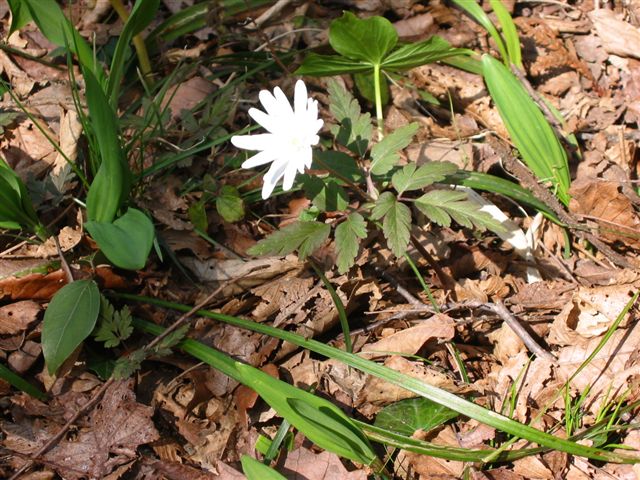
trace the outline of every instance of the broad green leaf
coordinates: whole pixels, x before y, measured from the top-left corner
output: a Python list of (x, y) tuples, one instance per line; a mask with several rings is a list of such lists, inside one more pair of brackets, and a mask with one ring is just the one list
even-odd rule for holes
[(454, 174), (457, 170), (456, 166), (449, 162), (434, 162), (426, 163), (419, 167), (414, 163), (410, 163), (394, 173), (392, 177), (392, 183), (399, 196), (405, 191), (421, 189), (436, 182), (442, 181), (446, 176)]
[(25, 25), (32, 20), (30, 13), (27, 6), (23, 0), (7, 0), (11, 13), (12, 18), (9, 33), (9, 35), (20, 29)]
[(450, 190), (433, 190), (416, 199), (415, 206), (432, 221), (442, 226), (449, 227), (452, 219), (462, 226), (469, 228), (477, 228), (481, 229), (490, 228), (494, 231), (500, 230), (504, 230), (500, 223), (495, 221), (489, 214), (480, 210), (481, 206), (473, 202), (469, 201), (466, 193), (462, 191)]
[(415, 122), (397, 129), (389, 135), (385, 136), (383, 140), (373, 146), (371, 153), (371, 173), (375, 175), (383, 175), (389, 172), (396, 164), (399, 158), (399, 152), (403, 149), (408, 146), (419, 127), (419, 123)]
[(329, 107), (331, 112), (340, 124), (340, 126), (332, 130), (337, 142), (346, 147), (358, 155), (363, 156), (367, 149), (372, 135), (372, 128), (370, 115), (368, 113), (362, 114), (357, 100), (335, 80), (331, 79), (328, 83), (329, 101)]
[(461, 55), (468, 55), (473, 53), (472, 51), (465, 49), (454, 48), (445, 40), (438, 36), (434, 36), (425, 41), (407, 44), (400, 47), (392, 52), (383, 60), (381, 65), (383, 70), (404, 70), (446, 59), (450, 57)]
[(396, 433), (402, 434), (411, 437), (418, 429), (427, 432), (443, 424), (449, 420), (456, 418), (460, 414), (444, 406), (423, 397), (417, 397), (396, 402), (385, 407), (377, 414), (374, 424), (377, 427), (386, 429)]
[(284, 476), (280, 475), (277, 471), (253, 458), (247, 455), (242, 455), (241, 461), (243, 472), (247, 478), (247, 480), (287, 480)]
[(303, 259), (310, 255), (327, 240), (330, 232), (330, 226), (321, 222), (309, 221), (298, 221), (283, 228), (273, 233), (260, 241), (248, 250), (249, 254), (258, 256), (265, 255), (286, 255), (297, 250), (300, 258)]
[(337, 265), (340, 273), (345, 273), (353, 264), (358, 252), (360, 240), (365, 238), (367, 234), (366, 222), (360, 213), (352, 212), (347, 216), (345, 220), (336, 227), (335, 232), (335, 239), (337, 254)]
[(219, 215), (226, 221), (232, 223), (241, 220), (245, 215), (244, 203), (237, 188), (230, 185), (223, 185), (216, 199), (216, 208)]
[(392, 251), (397, 257), (401, 257), (406, 252), (410, 237), (411, 219), (411, 211), (407, 206), (397, 200), (395, 196), (390, 192), (385, 192), (380, 195), (375, 204), (372, 214), (372, 219), (379, 219), (384, 217), (383, 222), (383, 233)]
[(311, 199), (313, 204), (320, 212), (332, 212), (345, 210), (349, 203), (349, 199), (347, 194), (343, 187), (338, 184), (333, 178), (323, 178), (307, 175), (303, 181), (303, 186), (306, 196)]
[(509, 62), (508, 52), (506, 48), (502, 37), (487, 14), (475, 0), (451, 0), (457, 5), (464, 10), (486, 30), (491, 36), (496, 44), (500, 54), (505, 62)]
[(155, 238), (155, 232), (153, 224), (149, 217), (137, 209), (129, 208), (125, 214), (112, 223), (108, 222), (89, 221), (84, 225), (104, 254), (113, 264), (121, 268), (132, 270), (142, 269), (145, 265)]
[(100, 309), (100, 294), (96, 283), (92, 280), (77, 280), (63, 287), (54, 295), (44, 315), (41, 338), (44, 357), (49, 373), (54, 374), (63, 363), (73, 352), (93, 331)]
[(345, 11), (342, 17), (333, 21), (329, 29), (329, 41), (334, 50), (345, 57), (370, 63), (371, 65), (380, 64), (385, 56), (391, 51), (398, 41), (398, 36), (393, 24), (383, 17), (375, 16), (365, 19), (360, 19), (351, 12)]
[(509, 133), (514, 144), (520, 153), (524, 162), (542, 182), (551, 182), (561, 202), (568, 206), (570, 198), (569, 194), (570, 178), (567, 155), (551, 127), (538, 107), (515, 76), (505, 66), (489, 55), (483, 55), (482, 59), (485, 81), (491, 96)]
[(372, 67), (370, 64), (336, 55), (322, 55), (311, 52), (307, 55), (299, 68), (295, 71), (295, 75), (324, 76), (330, 76), (346, 74), (363, 73), (372, 72)]
[(345, 178), (352, 182), (357, 183), (363, 180), (363, 172), (358, 166), (354, 158), (345, 153), (332, 150), (327, 150), (314, 153), (314, 161), (317, 168), (322, 169), (328, 169), (331, 173), (335, 172), (343, 178)]
[(160, 4), (160, 0), (137, 0), (133, 7), (118, 39), (111, 64), (106, 89), (106, 95), (113, 107), (117, 108), (119, 93), (119, 88), (124, 72), (124, 67), (125, 61), (130, 52), (130, 43), (133, 37), (139, 33), (153, 21)]
[(505, 41), (508, 54), (509, 61), (517, 67), (523, 69), (519, 36), (512, 18), (508, 11), (505, 7), (501, 0), (490, 0), (491, 6), (497, 17), (501, 27), (503, 36)]
[(89, 189), (86, 202), (88, 220), (98, 222), (111, 222), (115, 217), (122, 203), (128, 195), (130, 182), (129, 172), (121, 146), (118, 131), (118, 122), (115, 114), (95, 76), (89, 70), (84, 69), (84, 76), (86, 87), (86, 97), (92, 129), (97, 143), (97, 150), (92, 153), (101, 157), (93, 163), (100, 166)]
[(0, 157), (0, 227), (10, 229), (15, 229), (26, 228), (36, 233), (40, 239), (44, 240), (48, 235), (38, 219), (25, 185), (17, 174)]

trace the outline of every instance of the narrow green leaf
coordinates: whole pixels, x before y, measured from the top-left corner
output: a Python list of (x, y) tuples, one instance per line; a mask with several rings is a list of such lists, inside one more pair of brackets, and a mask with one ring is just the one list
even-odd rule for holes
[(404, 70), (446, 59), (452, 57), (462, 55), (469, 55), (473, 53), (471, 50), (454, 48), (445, 40), (437, 36), (433, 36), (425, 41), (407, 44), (400, 47), (389, 54), (382, 62), (382, 69), (394, 71), (399, 70)]
[(411, 436), (418, 430), (422, 430), (426, 432), (446, 422), (459, 416), (459, 413), (423, 397), (417, 397), (396, 402), (385, 407), (377, 414), (374, 425), (379, 428), (383, 428), (399, 434)]
[(85, 223), (85, 227), (91, 235), (107, 258), (115, 265), (121, 268), (132, 270), (142, 269), (145, 265), (155, 238), (155, 230), (152, 222), (147, 215), (137, 209), (129, 208), (125, 214), (112, 223), (92, 221)]
[(516, 27), (511, 16), (505, 7), (501, 0), (490, 0), (491, 6), (497, 17), (501, 27), (503, 36), (505, 41), (508, 54), (509, 62), (521, 69), (523, 68), (519, 36), (517, 32)]
[(54, 374), (63, 363), (73, 352), (93, 331), (100, 309), (100, 294), (96, 283), (92, 280), (78, 280), (63, 287), (54, 295), (45, 313), (43, 323), (41, 336), (43, 353), (49, 373)]
[(322, 55), (311, 52), (305, 58), (302, 64), (294, 73), (301, 76), (305, 75), (312, 76), (330, 76), (346, 74), (365, 73), (373, 71), (370, 64), (336, 55)]
[(8, 0), (8, 4), (11, 12), (11, 25), (9, 31), (9, 35), (20, 29), (25, 25), (32, 20), (30, 13), (27, 6), (23, 0)]
[(237, 188), (230, 185), (223, 185), (216, 199), (216, 208), (219, 215), (226, 221), (231, 223), (236, 222), (244, 218), (245, 211), (244, 202)]
[(516, 77), (505, 66), (489, 55), (483, 55), (482, 60), (485, 81), (492, 98), (509, 133), (514, 144), (520, 153), (524, 162), (542, 182), (551, 182), (561, 202), (568, 206), (570, 197), (568, 192), (570, 184), (570, 178), (567, 155), (551, 127), (540, 110)]
[(285, 255), (298, 250), (298, 255), (302, 260), (311, 254), (328, 239), (330, 231), (330, 226), (321, 222), (309, 221), (298, 221), (283, 228), (273, 233), (259, 242), (248, 250), (249, 254), (258, 256), (265, 255)]
[(377, 200), (372, 213), (372, 219), (379, 219), (384, 217), (383, 224), (383, 233), (392, 251), (397, 257), (401, 257), (406, 252), (410, 237), (411, 219), (411, 211), (407, 206), (397, 200), (395, 196), (390, 192), (383, 192)]
[(429, 162), (419, 167), (414, 163), (408, 164), (400, 170), (396, 171), (392, 177), (392, 183), (399, 195), (406, 191), (421, 189), (436, 182), (440, 182), (449, 175), (453, 174), (457, 171), (457, 167), (453, 164), (449, 162)]
[(365, 154), (372, 136), (372, 128), (370, 115), (368, 113), (362, 114), (360, 107), (357, 101), (350, 92), (349, 92), (335, 80), (331, 79), (328, 83), (327, 89), (329, 93), (329, 107), (331, 112), (340, 124), (340, 126), (332, 131), (335, 137), (337, 142), (361, 156)]
[(335, 232), (335, 239), (337, 254), (337, 265), (340, 273), (344, 273), (350, 269), (353, 264), (358, 253), (360, 240), (366, 238), (367, 232), (366, 223), (362, 215), (356, 212), (352, 212), (347, 216), (345, 220), (336, 227)]
[(0, 362), (0, 378), (16, 388), (40, 400), (45, 400), (48, 396), (39, 389), (18, 375), (13, 371)]
[(243, 472), (247, 478), (247, 480), (286, 480), (286, 478), (273, 469), (253, 458), (247, 455), (242, 455), (241, 461)]
[(508, 52), (506, 48), (502, 37), (487, 14), (475, 0), (451, 0), (457, 5), (465, 11), (485, 29), (492, 37), (505, 63), (509, 61)]
[(363, 20), (356, 17), (353, 13), (345, 11), (342, 16), (331, 23), (329, 30), (329, 42), (335, 51), (347, 58), (367, 62), (372, 65), (381, 63), (383, 59), (397, 43), (398, 37), (396, 30), (388, 20), (380, 16), (374, 16)]
[(375, 175), (383, 175), (389, 172), (396, 164), (399, 158), (399, 152), (407, 146), (408, 146), (419, 127), (419, 123), (415, 122), (399, 128), (390, 134), (384, 137), (384, 139), (372, 147), (371, 153), (371, 173)]

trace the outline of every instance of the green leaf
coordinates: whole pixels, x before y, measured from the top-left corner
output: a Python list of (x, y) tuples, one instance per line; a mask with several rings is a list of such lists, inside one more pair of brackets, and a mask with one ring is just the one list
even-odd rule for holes
[(190, 221), (194, 227), (204, 232), (208, 231), (208, 221), (206, 209), (206, 203), (202, 198), (200, 200), (190, 205), (188, 209), (188, 216)]
[(502, 37), (492, 22), (487, 14), (475, 0), (451, 0), (457, 5), (464, 10), (486, 30), (490, 34), (497, 46), (501, 56), (505, 62), (509, 62), (508, 52), (506, 48)]
[(383, 428), (390, 431), (411, 437), (418, 429), (427, 432), (460, 415), (457, 412), (423, 397), (418, 397), (399, 401), (383, 408), (376, 417), (374, 425), (379, 428)]
[(101, 156), (93, 162), (99, 167), (88, 193), (86, 202), (88, 220), (98, 222), (111, 222), (115, 217), (120, 206), (128, 195), (130, 182), (129, 171), (121, 145), (118, 132), (118, 123), (115, 113), (96, 78), (89, 70), (84, 69), (84, 76), (86, 87), (86, 97), (93, 134), (98, 143), (92, 154)]
[(392, 184), (400, 196), (405, 191), (421, 189), (436, 182), (440, 182), (449, 175), (456, 173), (457, 167), (453, 164), (449, 162), (429, 162), (419, 167), (414, 163), (409, 164), (394, 173), (392, 177)]
[(330, 231), (330, 226), (321, 222), (309, 221), (298, 221), (283, 228), (273, 233), (259, 242), (248, 250), (249, 254), (258, 256), (265, 255), (286, 255), (298, 249), (298, 255), (302, 260), (311, 254), (328, 239)]
[(244, 202), (240, 195), (239, 191), (234, 187), (230, 185), (223, 185), (216, 199), (216, 208), (219, 215), (226, 221), (231, 223), (239, 221), (243, 218), (245, 213)]
[(92, 280), (77, 280), (63, 287), (54, 295), (45, 313), (43, 323), (41, 336), (43, 353), (49, 373), (54, 374), (63, 363), (74, 351), (93, 331), (100, 309), (100, 295), (97, 284)]
[(0, 157), (0, 228), (15, 229), (26, 228), (35, 232), (39, 232), (43, 229), (37, 217), (29, 196), (26, 187), (18, 175)]
[[(365, 73), (357, 73), (353, 75), (356, 86), (362, 97), (375, 104), (375, 88), (374, 75), (370, 72)], [(382, 106), (388, 104), (390, 95), (387, 77), (381, 70), (379, 74)]]
[(333, 178), (323, 178), (307, 175), (303, 181), (303, 187), (307, 197), (312, 199), (312, 202), (320, 212), (332, 212), (345, 210), (349, 203), (348, 195), (342, 186), (340, 186)]
[(133, 331), (133, 327), (131, 323), (131, 314), (126, 304), (120, 311), (116, 311), (112, 304), (101, 294), (101, 306), (97, 328), (95, 329), (94, 336), (97, 341), (104, 342), (105, 347), (110, 348), (116, 347), (130, 336)]
[(419, 127), (419, 123), (415, 122), (399, 128), (390, 134), (384, 137), (384, 139), (372, 147), (371, 153), (371, 173), (375, 175), (383, 175), (389, 172), (395, 165), (399, 158), (399, 152), (407, 146), (408, 146)]
[(568, 191), (570, 186), (570, 176), (567, 157), (566, 153), (551, 127), (538, 107), (518, 80), (505, 66), (489, 55), (483, 55), (482, 60), (485, 82), (492, 98), (509, 133), (514, 144), (520, 153), (524, 162), (542, 182), (551, 182), (558, 198), (563, 204), (568, 205), (570, 198)]
[(8, 0), (8, 4), (11, 12), (12, 19), (10, 28), (9, 35), (20, 29), (25, 25), (32, 20), (30, 13), (27, 6), (23, 0)]
[(415, 204), (418, 209), (432, 221), (442, 226), (449, 227), (452, 219), (464, 227), (481, 229), (490, 228), (494, 231), (504, 230), (500, 223), (495, 221), (489, 214), (480, 210), (481, 206), (473, 202), (469, 201), (466, 193), (462, 191), (452, 190), (433, 190), (416, 199)]
[(359, 249), (360, 240), (366, 238), (367, 232), (366, 223), (362, 215), (356, 212), (352, 212), (347, 216), (345, 220), (336, 227), (335, 232), (335, 241), (337, 253), (337, 265), (340, 273), (345, 273), (353, 265)]
[(338, 174), (342, 177), (347, 179), (352, 182), (357, 183), (363, 180), (363, 173), (356, 163), (355, 159), (345, 153), (332, 150), (327, 150), (314, 153), (315, 161), (319, 168), (323, 169), (327, 169)]
[(247, 455), (242, 455), (241, 461), (243, 472), (247, 478), (247, 480), (286, 480), (286, 478), (273, 469), (253, 458)]
[(403, 45), (389, 54), (382, 62), (382, 68), (385, 70), (391, 70), (395, 71), (408, 69), (460, 55), (468, 55), (473, 53), (471, 50), (454, 48), (445, 40), (438, 36), (434, 36), (425, 41)]
[(329, 107), (331, 112), (340, 124), (340, 127), (332, 130), (337, 142), (346, 147), (358, 155), (363, 156), (367, 149), (372, 135), (372, 128), (370, 115), (368, 113), (362, 114), (358, 103), (352, 95), (334, 79), (331, 79), (326, 86), (329, 93)]
[(137, 209), (129, 208), (125, 214), (112, 223), (92, 221), (87, 222), (85, 226), (104, 254), (113, 264), (121, 268), (133, 270), (142, 269), (145, 265), (155, 237), (155, 232), (153, 224), (147, 215)]
[(509, 61), (516, 66), (521, 69), (523, 68), (519, 37), (515, 25), (511, 16), (501, 0), (490, 0), (490, 4), (496, 15), (500, 24), (506, 45)]
[(356, 60), (360, 60), (372, 64), (380, 64), (385, 56), (391, 51), (398, 41), (398, 35), (391, 22), (381, 16), (374, 16), (364, 20), (360, 19), (350, 12), (345, 11), (342, 17), (333, 21), (329, 29), (329, 41), (334, 50), (345, 57)]
[(299, 68), (294, 73), (301, 76), (307, 75), (312, 76), (330, 76), (346, 74), (363, 73), (372, 72), (372, 67), (370, 64), (336, 55), (321, 55), (312, 52), (307, 55)]
[(402, 203), (397, 201), (396, 197), (390, 192), (385, 192), (380, 195), (375, 204), (372, 214), (372, 219), (379, 219), (384, 217), (383, 224), (383, 233), (393, 253), (399, 258), (406, 253), (410, 237), (411, 219), (411, 212), (409, 208)]

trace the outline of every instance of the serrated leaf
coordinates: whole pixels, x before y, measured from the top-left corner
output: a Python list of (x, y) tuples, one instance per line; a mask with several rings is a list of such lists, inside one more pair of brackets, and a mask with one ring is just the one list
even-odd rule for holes
[(380, 16), (375, 16), (365, 19), (360, 19), (351, 12), (345, 11), (342, 16), (331, 23), (329, 31), (329, 42), (335, 51), (348, 58), (376, 64), (380, 64), (384, 57), (391, 51), (398, 41), (398, 34), (390, 21)]
[(360, 240), (366, 237), (367, 233), (366, 223), (361, 214), (353, 212), (347, 216), (345, 221), (341, 223), (336, 227), (335, 234), (335, 239), (337, 254), (337, 265), (340, 273), (345, 273), (353, 265), (359, 249)]
[(411, 141), (419, 126), (417, 122), (398, 128), (373, 147), (371, 151), (371, 173), (375, 175), (383, 175), (390, 171), (396, 164), (399, 158), (399, 152), (407, 146)]
[(121, 311), (116, 311), (112, 304), (101, 294), (101, 305), (99, 318), (97, 328), (95, 329), (94, 338), (98, 341), (104, 342), (105, 347), (112, 348), (117, 346), (131, 335), (133, 329), (130, 312), (127, 306), (124, 306)]
[(388, 430), (411, 437), (418, 429), (427, 432), (458, 416), (458, 413), (448, 408), (423, 397), (417, 397), (396, 402), (385, 407), (380, 411), (376, 417), (374, 425)]
[(406, 252), (410, 237), (411, 217), (411, 211), (407, 206), (397, 200), (395, 196), (390, 192), (383, 192), (376, 202), (372, 212), (372, 219), (379, 219), (384, 217), (383, 224), (383, 233), (391, 250), (397, 257), (401, 257)]
[(49, 304), (44, 316), (42, 331), (42, 347), (45, 360), (49, 372), (53, 374), (85, 339), (90, 335), (94, 328), (97, 320), (100, 308), (100, 294), (96, 283), (92, 280), (78, 280), (62, 287), (54, 296)]
[(303, 180), (303, 187), (307, 197), (311, 199), (314, 206), (321, 212), (332, 212), (345, 210), (349, 203), (348, 195), (342, 186), (340, 186), (333, 178), (323, 178), (307, 175)]
[(409, 164), (394, 173), (392, 177), (392, 183), (399, 195), (406, 191), (421, 189), (436, 182), (442, 181), (446, 176), (454, 174), (457, 170), (456, 166), (449, 162), (429, 162), (419, 167), (414, 163)]
[(481, 229), (490, 228), (494, 231), (504, 228), (485, 212), (481, 211), (481, 206), (473, 202), (469, 201), (466, 193), (462, 191), (450, 190), (433, 190), (416, 199), (415, 204), (417, 208), (433, 222), (442, 226), (449, 227), (452, 219), (464, 227)]
[(226, 221), (232, 223), (241, 220), (244, 216), (245, 211), (243, 199), (242, 199), (238, 190), (234, 187), (230, 185), (223, 185), (216, 199), (216, 209), (220, 216)]
[(336, 81), (332, 79), (328, 82), (329, 102), (329, 106), (330, 110), (340, 125), (332, 130), (337, 142), (346, 147), (355, 153), (361, 156), (366, 152), (372, 135), (371, 117), (368, 113), (362, 114), (360, 107), (356, 99)]
[(273, 233), (259, 242), (248, 250), (249, 254), (258, 256), (263, 255), (285, 255), (293, 252), (297, 250), (300, 258), (303, 259), (310, 255), (327, 240), (330, 232), (330, 226), (320, 222), (302, 221), (298, 221), (279, 230)]

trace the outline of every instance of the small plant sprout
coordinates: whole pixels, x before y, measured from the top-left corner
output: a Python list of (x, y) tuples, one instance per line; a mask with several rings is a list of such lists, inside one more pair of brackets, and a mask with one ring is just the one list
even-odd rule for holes
[(248, 113), (254, 120), (269, 132), (265, 134), (234, 136), (230, 140), (235, 147), (260, 152), (243, 162), (242, 168), (248, 169), (273, 162), (263, 179), (262, 199), (266, 199), (270, 196), (279, 180), (284, 177), (283, 190), (287, 191), (292, 188), (297, 172), (304, 173), (305, 168), (310, 168), (312, 160), (312, 147), (319, 142), (318, 132), (323, 125), (323, 120), (318, 118), (318, 102), (308, 97), (306, 85), (302, 80), (298, 80), (295, 86), (293, 110), (282, 89), (276, 87), (273, 94), (266, 89), (259, 92), (259, 99), (266, 112), (252, 107)]

